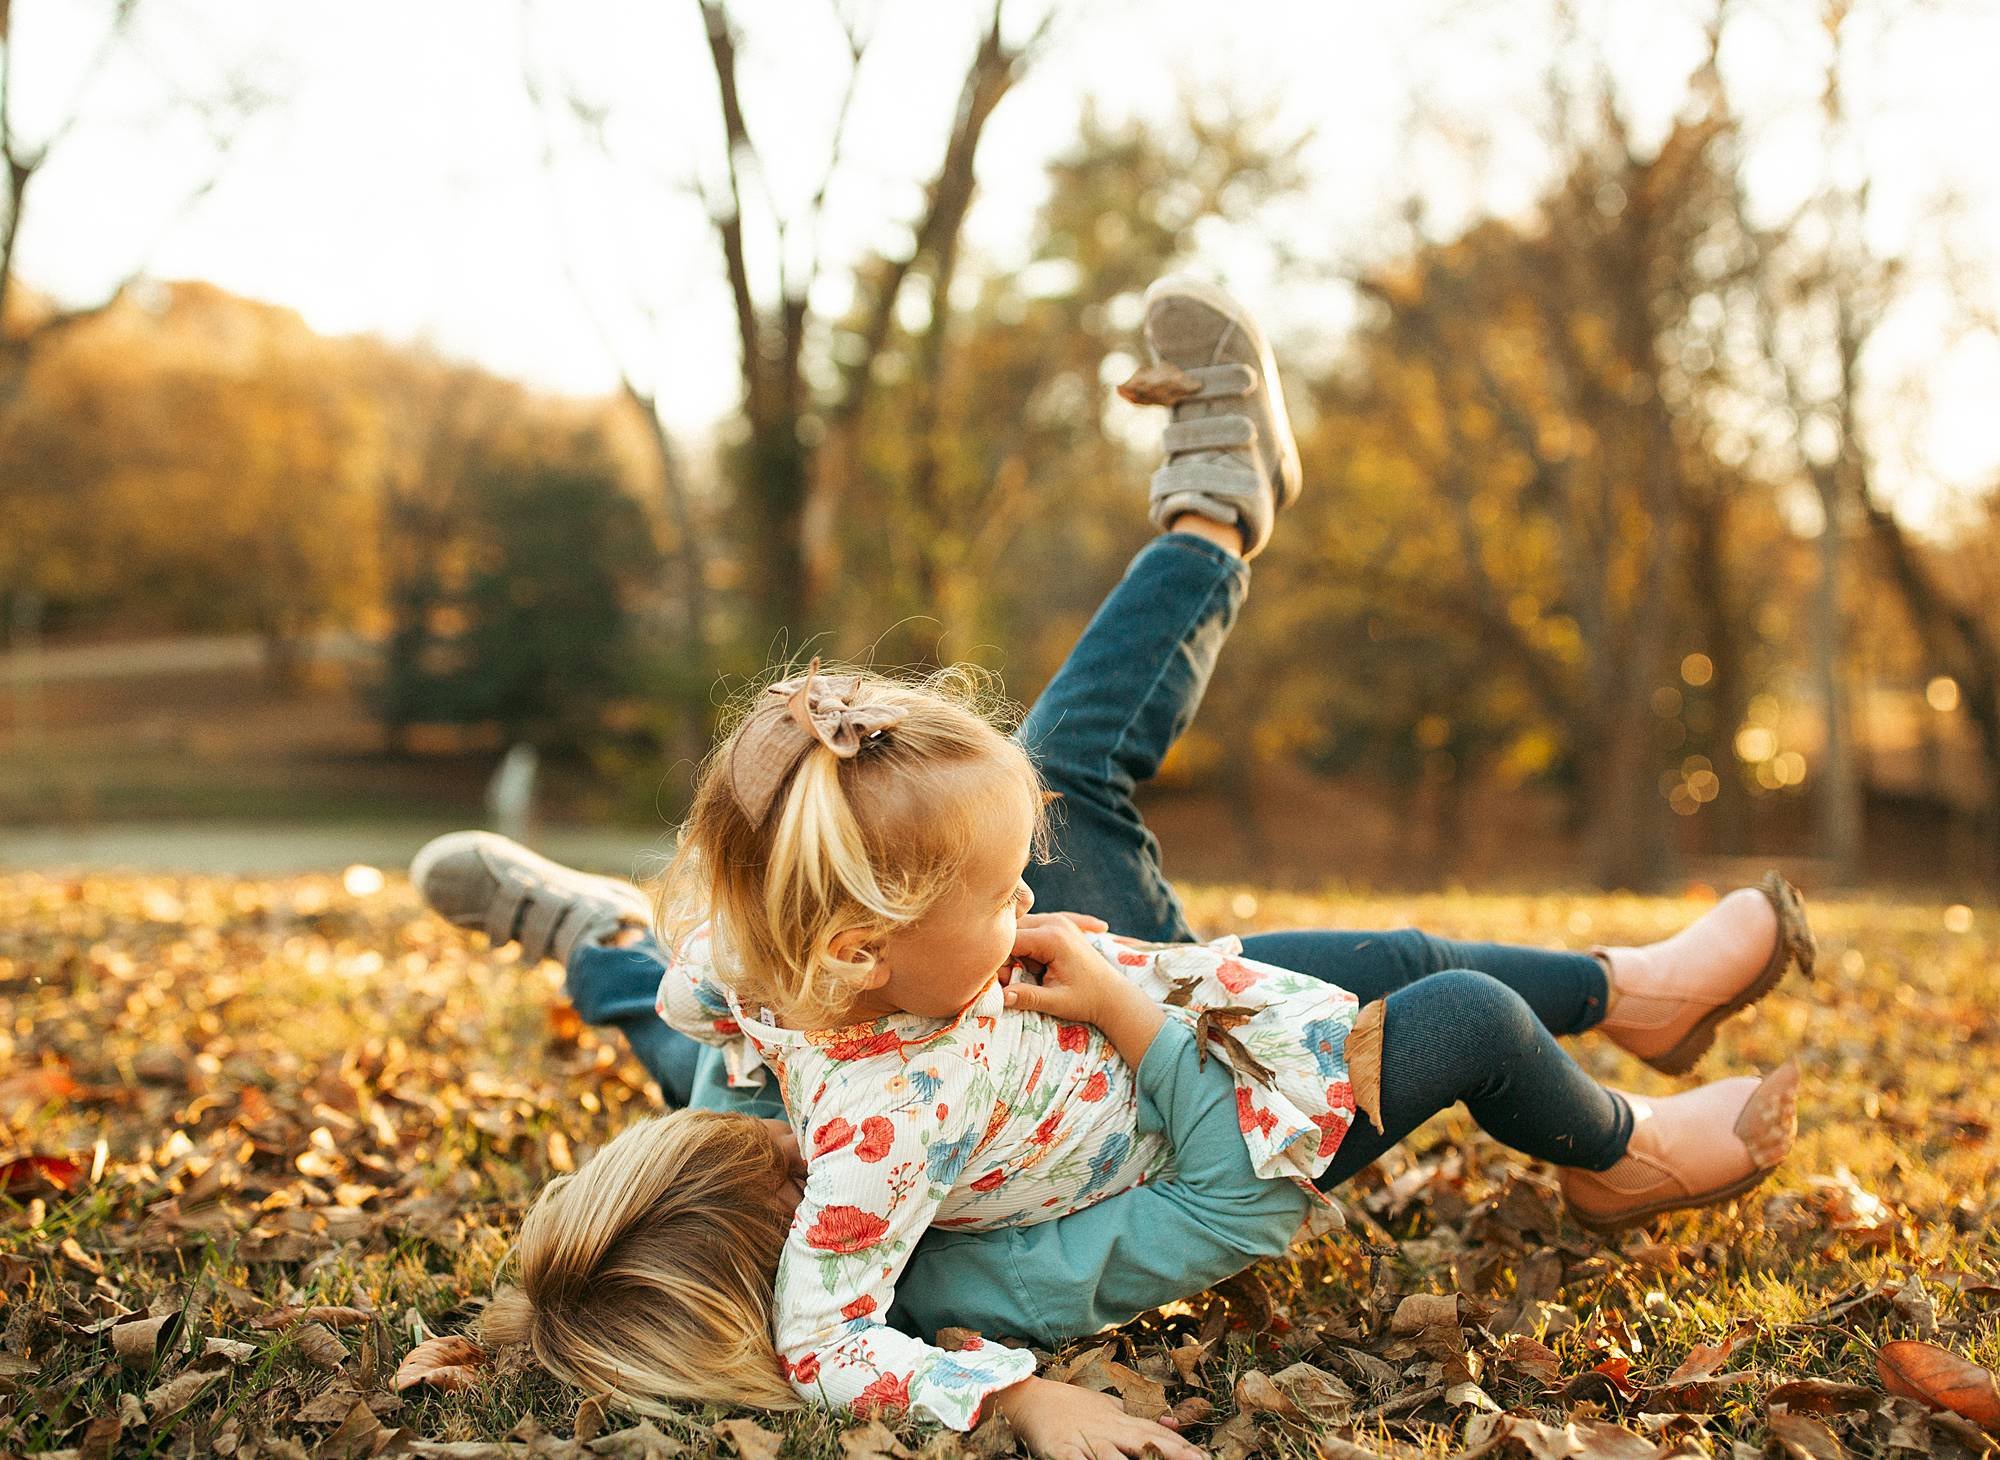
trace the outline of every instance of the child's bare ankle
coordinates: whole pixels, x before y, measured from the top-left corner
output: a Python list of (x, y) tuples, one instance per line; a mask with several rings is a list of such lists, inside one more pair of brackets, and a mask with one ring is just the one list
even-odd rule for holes
[(1234, 555), (1241, 556), (1243, 551), (1243, 535), (1239, 526), (1232, 524), (1223, 524), (1201, 514), (1190, 511), (1181, 513), (1169, 522), (1166, 531), (1185, 533), (1199, 537), (1223, 548)]

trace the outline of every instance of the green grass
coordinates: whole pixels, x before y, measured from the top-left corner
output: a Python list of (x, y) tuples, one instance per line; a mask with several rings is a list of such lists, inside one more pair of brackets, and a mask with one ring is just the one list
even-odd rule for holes
[[(356, 898), (331, 879), (54, 879), (0, 877), (0, 1160), (30, 1152), (104, 1161), (97, 1180), (0, 1199), (0, 1454), (68, 1449), (128, 1455), (355, 1455), (487, 1441), (490, 1454), (638, 1453), (627, 1419), (612, 1417), (593, 1448), (568, 1445), (582, 1396), (506, 1354), (471, 1393), (388, 1392), (388, 1378), (420, 1333), (462, 1331), (502, 1262), (514, 1222), (541, 1182), (652, 1106), (638, 1067), (565, 1014), (553, 968), (527, 968), (423, 917), (405, 884)], [(1704, 1074), (1768, 1067), (1796, 1051), (1805, 1067), (1801, 1142), (1778, 1179), (1743, 1202), (1601, 1242), (1554, 1215), (1549, 1176), (1447, 1118), (1349, 1190), (1355, 1225), (1115, 1337), (1123, 1363), (1166, 1379), (1166, 1350), (1198, 1333), (1215, 1340), (1192, 1386), (1169, 1381), (1171, 1399), (1208, 1398), (1215, 1423), (1189, 1431), (1220, 1454), (1311, 1455), (1318, 1436), (1337, 1433), (1380, 1453), (1447, 1454), (1463, 1447), (1469, 1410), (1409, 1397), (1469, 1377), (1494, 1403), (1547, 1422), (1614, 1420), (1652, 1439), (1755, 1454), (1767, 1439), (1769, 1389), (1808, 1376), (1880, 1389), (1875, 1353), (1882, 1341), (1923, 1335), (1981, 1365), (2000, 1365), (2000, 1321), (1980, 1285), (2000, 1282), (2000, 914), (1890, 900), (1814, 904), (1822, 968), (1729, 1026)], [(1578, 947), (1659, 937), (1699, 911), (1699, 901), (1605, 897), (1278, 895), (1222, 887), (1189, 896), (1196, 922), (1211, 929), (1417, 925), (1448, 935)], [(1301, 1362), (1335, 1373), (1357, 1392), (1347, 1423), (1304, 1424), (1265, 1414), (1234, 1422), (1237, 1376)], [(1697, 1344), (1716, 1344), (1747, 1320), (1757, 1328), (1725, 1365), (1749, 1377), (1678, 1398), (1692, 1415), (1655, 1414), (1588, 1374), (1624, 1359), (1634, 1388), (1656, 1391)], [(1885, 1399), (1822, 1418), (1855, 1454), (1887, 1454), (1899, 1418), (1931, 1453), (1973, 1452), (1965, 1433), (1923, 1427), (1921, 1406)], [(186, 1314), (149, 1362), (121, 1364), (103, 1325), (154, 1304)], [(178, 1415), (143, 1397), (194, 1368), (214, 1337), (254, 1345)], [(358, 1306), (371, 1315), (316, 1351), (306, 1330), (256, 1326), (280, 1303)], [(1391, 1331), (1397, 1302), (1418, 1292), (1465, 1294), (1465, 1326), (1407, 1335)], [(842, 1422), (810, 1413), (769, 1420), (791, 1458), (841, 1456)], [(1643, 1091), (1672, 1086), (1589, 1039), (1578, 1050), (1608, 1080)], [(701, 1454), (717, 1449), (718, 1410), (690, 1411), (658, 1427)], [(1502, 1331), (1509, 1320), (1547, 1340), (1558, 1368), (1546, 1382)], [(943, 1457), (960, 1443), (907, 1425), (905, 1443)], [(1828, 1319), (1828, 1306), (1878, 1283), (1882, 1293)]]

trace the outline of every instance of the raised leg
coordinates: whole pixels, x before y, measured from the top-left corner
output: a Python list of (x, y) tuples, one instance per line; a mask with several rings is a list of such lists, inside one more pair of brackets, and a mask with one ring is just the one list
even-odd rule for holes
[(1180, 903), (1161, 869), (1159, 846), (1132, 802), (1133, 791), (1155, 773), (1170, 747), (1193, 719), (1248, 586), (1248, 565), (1228, 550), (1191, 533), (1173, 532), (1156, 539), (1138, 554), (1032, 709), (1017, 735), (1061, 800), (1052, 810), (1055, 833), (1052, 860), (1028, 872), (1038, 908), (1094, 913), (1125, 934), (1159, 942), (1193, 938)]

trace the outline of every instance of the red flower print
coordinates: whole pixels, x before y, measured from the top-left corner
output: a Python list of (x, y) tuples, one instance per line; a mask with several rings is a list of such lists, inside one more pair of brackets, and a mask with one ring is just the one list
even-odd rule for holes
[(833, 1043), (827, 1050), (828, 1057), (835, 1061), (852, 1061), (865, 1059), (897, 1051), (903, 1043), (894, 1031), (881, 1031)]
[(853, 1400), (851, 1407), (858, 1416), (869, 1417), (886, 1412), (893, 1413), (906, 1410), (909, 1405), (908, 1387), (910, 1375), (884, 1374), (871, 1383)]
[(1058, 1040), (1060, 1048), (1067, 1052), (1074, 1053), (1082, 1052), (1088, 1045), (1088, 1030), (1084, 1025), (1070, 1022), (1059, 1022), (1058, 1027)]
[(869, 1116), (861, 1124), (861, 1140), (854, 1150), (856, 1155), (862, 1162), (873, 1163), (881, 1161), (891, 1150), (895, 1137), (894, 1125), (887, 1119), (880, 1116)]
[(842, 1148), (854, 1137), (855, 1127), (844, 1118), (836, 1117), (817, 1128), (812, 1134), (812, 1148), (815, 1156)]
[(1267, 1135), (1276, 1128), (1276, 1118), (1272, 1112), (1255, 1106), (1247, 1089), (1238, 1088), (1237, 1099), (1240, 1129), (1247, 1134), (1254, 1131)]
[(970, 1185), (972, 1190), (983, 1193), (992, 1191), (1004, 1181), (1007, 1173), (1004, 1167), (998, 1167), (973, 1181)]
[(1150, 961), (1150, 956), (1144, 953), (1133, 951), (1120, 951), (1117, 956), (1117, 960), (1121, 965), (1129, 967), (1146, 967)]
[(789, 1376), (795, 1383), (810, 1384), (817, 1378), (820, 1366), (818, 1356), (809, 1352), (801, 1360), (789, 1367)]
[(734, 1019), (724, 1018), (713, 1021), (713, 1032), (730, 1037), (741, 1033), (740, 1025)]
[(1356, 1105), (1350, 1081), (1339, 1081), (1329, 1085), (1326, 1092), (1326, 1100), (1329, 1107), (1336, 1109), (1351, 1109)]
[(877, 1307), (876, 1301), (871, 1295), (864, 1295), (847, 1304), (841, 1311), (842, 1317), (849, 1320), (864, 1317), (875, 1312)]
[(805, 1235), (808, 1245), (818, 1250), (839, 1254), (850, 1254), (866, 1249), (880, 1240), (888, 1231), (888, 1224), (884, 1218), (851, 1205), (835, 1205), (823, 1209)]
[(1108, 1092), (1108, 1079), (1103, 1071), (1094, 1072), (1080, 1092), (1079, 1098), (1086, 1102), (1095, 1102), (1103, 1099)]
[(1225, 959), (1217, 969), (1217, 978), (1230, 993), (1237, 994), (1259, 981), (1261, 975), (1235, 959)]
[(939, 1102), (935, 1108), (935, 1118), (940, 1122), (944, 1121), (948, 1116), (948, 1105), (944, 1102)]
[(1046, 1117), (1031, 1136), (1031, 1143), (1037, 1145), (1045, 1145), (1054, 1139), (1061, 1122), (1062, 1114), (1059, 1109)]
[(1337, 1111), (1328, 1112), (1311, 1116), (1312, 1123), (1321, 1130), (1321, 1139), (1316, 1153), (1322, 1158), (1334, 1155), (1350, 1125), (1349, 1117)]

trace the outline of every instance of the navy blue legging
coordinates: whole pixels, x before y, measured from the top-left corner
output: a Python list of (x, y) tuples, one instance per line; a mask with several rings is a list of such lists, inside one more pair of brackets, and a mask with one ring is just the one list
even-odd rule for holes
[[(1623, 1099), (1599, 1086), (1557, 1045), (1555, 1036), (1581, 1033), (1602, 1018), (1607, 988), (1603, 967), (1590, 955), (1441, 939), (1413, 930), (1390, 932), (1295, 931), (1245, 937), (1246, 955), (1336, 983), (1366, 1003), (1385, 999), (1380, 1133), (1363, 1120), (1348, 1132), (1321, 1185), (1345, 1181), (1432, 1116), (1462, 1101), (1483, 1130), (1523, 1153), (1558, 1164), (1603, 1170), (1623, 1156), (1633, 1119)], [(1192, 720), (1247, 587), (1248, 565), (1197, 536), (1169, 533), (1141, 550), (1034, 706), (1018, 735), (1056, 793), (1052, 859), (1027, 871), (1037, 910), (1086, 912), (1104, 918), (1115, 932), (1150, 941), (1190, 941), (1194, 936), (1132, 797)], [(701, 1047), (668, 1028), (653, 1012), (662, 965), (659, 949), (648, 940), (624, 949), (581, 948), (569, 964), (569, 992), (586, 1021), (619, 1025), (672, 1102), (685, 1105), (694, 1087)]]

